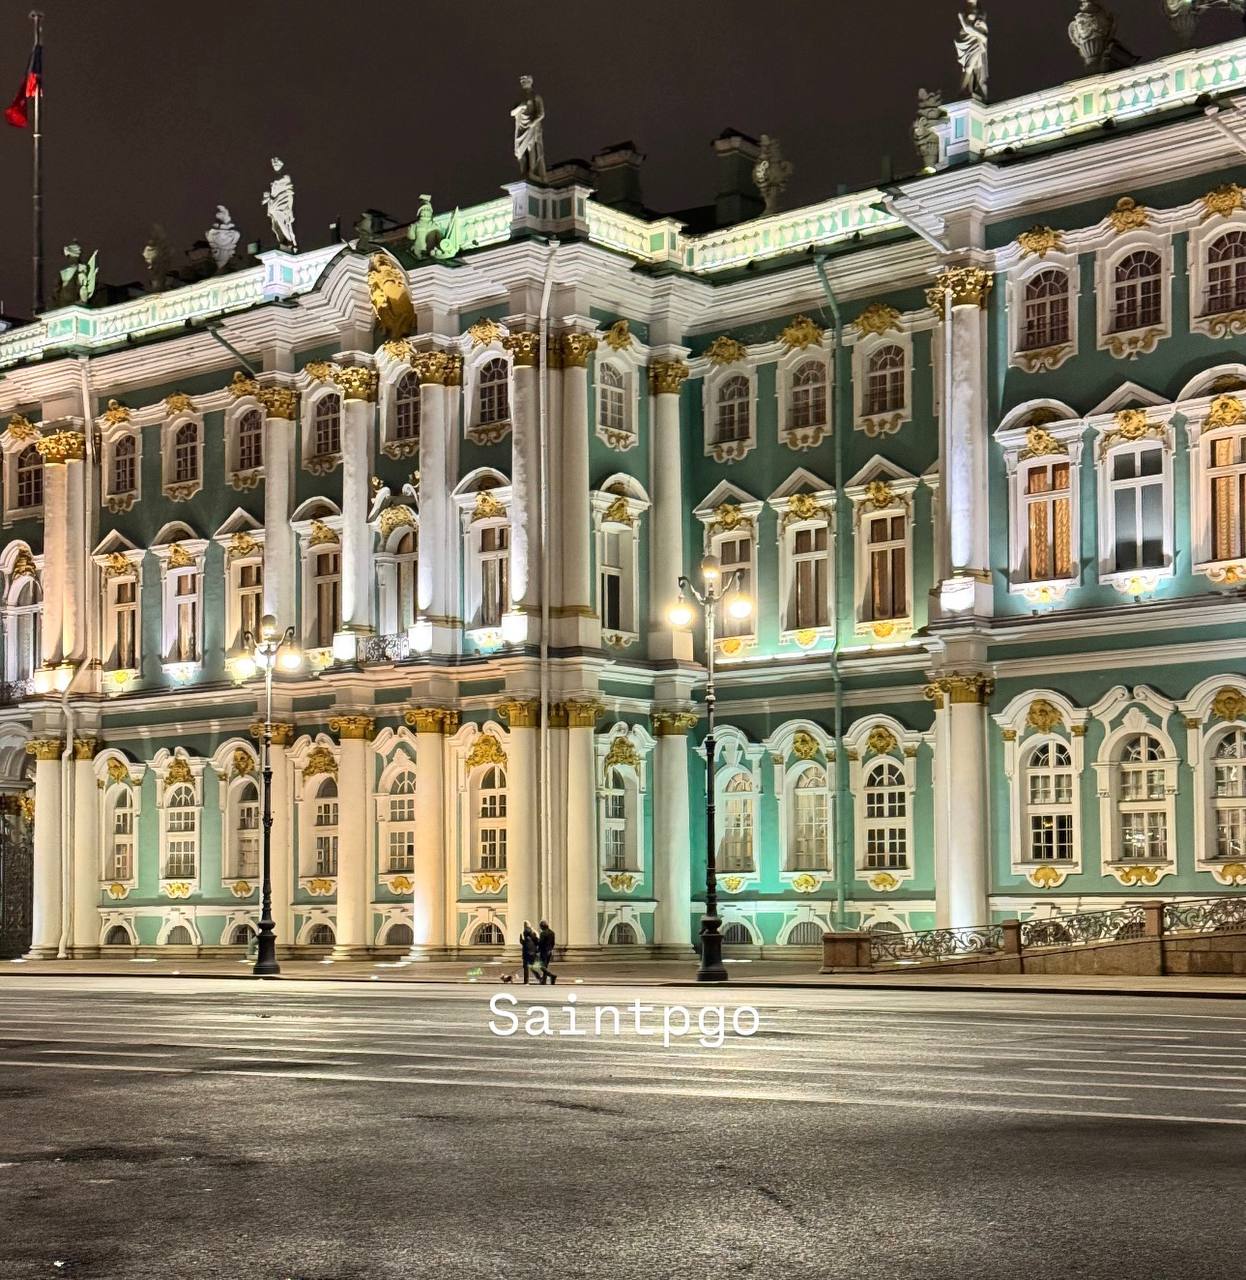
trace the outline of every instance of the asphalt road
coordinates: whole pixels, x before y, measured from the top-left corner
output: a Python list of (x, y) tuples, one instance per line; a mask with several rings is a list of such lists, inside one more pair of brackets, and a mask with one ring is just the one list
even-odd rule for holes
[[(716, 1277), (921, 1280), (1241, 1278), (1246, 1188), (1246, 1004), (1230, 1001), (847, 991), (577, 988), (577, 1027), (592, 1030), (596, 1003), (622, 1009), (622, 1035), (545, 1037), (492, 1035), (488, 999), (499, 992), (552, 1006), (552, 1027), (567, 1029), (566, 990), (151, 979), (5, 977), (0, 980), (0, 1280), (210, 1280), (239, 1274), (264, 1280), (408, 1280)], [(759, 1009), (759, 1032), (706, 1048), (692, 1035), (663, 1046), (663, 1005), (691, 1008), (722, 1000)], [(651, 1009), (635, 1031), (634, 999)]]

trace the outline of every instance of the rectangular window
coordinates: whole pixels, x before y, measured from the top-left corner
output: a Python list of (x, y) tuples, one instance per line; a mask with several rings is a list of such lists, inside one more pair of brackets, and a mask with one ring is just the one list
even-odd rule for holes
[(248, 562), (237, 566), (237, 591), (238, 635), (235, 640), (240, 644), (243, 635), (249, 633), (258, 640), (262, 615), (262, 565), (258, 562)]
[(505, 828), (482, 827), (480, 833), (479, 865), (482, 870), (506, 870), (506, 861), (507, 832)]
[(135, 579), (120, 579), (113, 582), (114, 664), (117, 669), (132, 670), (137, 666), (138, 608), (137, 601), (137, 584)]
[(497, 627), (501, 625), (502, 615), (509, 610), (509, 527), (504, 525), (484, 527), (480, 532), (481, 590), (480, 625), (484, 627)]
[(1243, 442), (1246, 436), (1235, 435), (1217, 437), (1210, 441), (1210, 465), (1208, 471), (1211, 493), (1212, 560), (1236, 559), (1246, 553), (1246, 503), (1243, 499), (1246, 482), (1246, 460), (1243, 456)]
[(1071, 474), (1068, 460), (1033, 464), (1025, 471), (1024, 509), (1027, 533), (1027, 577), (1029, 581), (1044, 581), (1072, 576), (1071, 548)]
[(312, 635), (313, 647), (326, 648), (332, 646), (333, 636), (341, 627), (341, 556), (339, 551), (322, 552), (317, 556), (314, 582), (316, 613)]
[(792, 543), (792, 593), (787, 626), (789, 630), (820, 628), (829, 625), (829, 582), (828, 527), (820, 526), (796, 530)]
[(237, 873), (239, 877), (253, 879), (259, 875), (259, 859), (260, 807), (258, 801), (244, 801), (238, 805), (238, 828)]
[(392, 872), (414, 870), (414, 852), (415, 836), (413, 828), (405, 827), (389, 831), (388, 846), (388, 870)]
[(131, 878), (133, 866), (133, 809), (119, 805), (114, 810), (113, 823), (112, 852), (108, 873), (111, 879), (125, 881)]
[(194, 662), (199, 660), (198, 639), (199, 595), (199, 576), (197, 572), (189, 571), (178, 574), (174, 583), (175, 629), (173, 650), (169, 660), (177, 662)]
[(622, 579), (621, 534), (611, 531), (605, 531), (601, 539), (602, 557), (599, 574), (600, 606), (600, 616), (603, 629), (610, 631), (619, 631), (623, 629), (622, 608)]
[[(716, 548), (721, 564), (721, 581), (728, 598), (737, 594), (751, 597), (753, 593), (752, 582), (752, 540), (750, 536), (724, 538), (719, 541)], [(753, 617), (733, 618), (729, 609), (723, 609), (720, 615), (720, 634), (725, 638), (752, 634), (754, 626)]]
[(1121, 812), (1121, 839), (1120, 860), (1125, 861), (1163, 861), (1167, 860), (1166, 815), (1162, 810), (1141, 809)]
[(869, 517), (866, 522), (869, 577), (865, 602), (866, 620), (870, 621), (903, 618), (908, 614), (906, 516), (883, 514)]
[(1115, 570), (1119, 572), (1150, 568), (1162, 568), (1164, 564), (1163, 509), (1164, 483), (1162, 445), (1113, 450), (1111, 457), (1110, 501), (1113, 514), (1115, 541), (1113, 557)]
[(1030, 859), (1038, 861), (1073, 860), (1073, 818), (1071, 813), (1030, 814)]

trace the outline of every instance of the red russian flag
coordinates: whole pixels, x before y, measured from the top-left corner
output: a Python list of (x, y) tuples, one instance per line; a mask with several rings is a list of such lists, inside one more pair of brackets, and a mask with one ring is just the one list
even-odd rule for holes
[(42, 44), (36, 44), (33, 48), (22, 84), (12, 103), (4, 110), (4, 117), (11, 126), (25, 129), (29, 124), (28, 101), (42, 93)]

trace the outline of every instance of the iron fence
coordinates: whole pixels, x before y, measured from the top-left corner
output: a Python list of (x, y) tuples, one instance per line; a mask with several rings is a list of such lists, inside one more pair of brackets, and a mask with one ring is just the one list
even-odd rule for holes
[(936, 960), (952, 956), (987, 953), (1003, 950), (1003, 926), (991, 925), (971, 928), (949, 928), (903, 933), (880, 932), (870, 934), (870, 963)]
[(372, 635), (365, 638), (362, 648), (361, 661), (365, 664), (392, 663), (407, 659), (410, 655), (409, 635), (406, 631), (387, 635)]
[(1077, 913), (1024, 921), (1021, 925), (1021, 945), (1028, 948), (1037, 948), (1131, 938), (1143, 936), (1145, 928), (1144, 912), (1141, 905), (1093, 912)]
[(1164, 932), (1189, 931), (1203, 932), (1221, 929), (1246, 927), (1246, 897), (1221, 898), (1206, 899), (1165, 903), (1163, 917)]

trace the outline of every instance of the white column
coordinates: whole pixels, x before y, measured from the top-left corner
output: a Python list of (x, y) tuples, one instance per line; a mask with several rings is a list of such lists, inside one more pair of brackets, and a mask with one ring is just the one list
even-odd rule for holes
[(688, 731), (697, 721), (692, 713), (657, 711), (653, 717), (655, 737), (653, 874), (657, 899), (654, 943), (658, 946), (677, 949), (681, 954), (690, 950), (692, 943), (691, 920), (692, 906), (690, 830)]
[[(272, 908), (277, 944), (281, 949), (295, 945), (293, 907), (293, 875), (294, 857), (291, 818), (290, 764), (286, 749), (293, 740), (294, 728), (293, 724), (273, 722), (270, 750), (272, 777), (271, 810), (273, 819), (270, 858)], [(258, 735), (253, 725), (252, 737), (262, 736), (262, 726)]]
[(266, 409), (264, 468), (264, 610), (276, 617), (281, 628), (296, 623), (295, 612), (296, 552), (294, 532), (290, 524), (295, 432), (297, 413), (297, 392), (285, 387), (264, 387), (258, 394)]
[(507, 849), (507, 911), (506, 940), (508, 945), (518, 946), (524, 920), (536, 925), (539, 908), (538, 901), (539, 816), (538, 769), (540, 703), (534, 699), (508, 701), (499, 705), (499, 713), (507, 721), (510, 731), (507, 753), (508, 840)]
[(342, 716), (329, 719), (329, 731), (340, 734), (339, 773), (339, 841), (336, 944), (333, 953), (335, 959), (363, 955), (371, 942), (372, 875), (369, 839), (375, 825), (369, 820), (370, 764), (370, 743), (374, 721), (368, 716)]
[(445, 925), (446, 913), (445, 872), (446, 861), (444, 820), (445, 804), (445, 733), (458, 722), (456, 715), (439, 708), (419, 708), (407, 713), (407, 721), (416, 728), (416, 839), (412, 905), (413, 946), (422, 951), (435, 952), (444, 949), (446, 942)]
[(42, 572), (41, 657), (42, 665), (56, 665), (64, 659), (63, 635), (68, 563), (68, 476), (60, 441), (65, 432), (43, 437), (37, 445), (44, 460), (44, 564)]
[(25, 749), (36, 758), (33, 868), (32, 941), (29, 953), (30, 958), (55, 958), (59, 948), (62, 925), (61, 806), (61, 752), (64, 746), (62, 739), (33, 739)]
[(575, 948), (596, 948), (599, 942), (598, 919), (598, 869), (594, 735), (594, 725), (603, 708), (596, 702), (568, 703), (566, 782), (566, 945)]
[(588, 394), (588, 358), (597, 346), (597, 339), (589, 334), (573, 333), (561, 335), (560, 344), (562, 366), (560, 476), (552, 492), (560, 518), (558, 548), (561, 570), (557, 600), (562, 618), (560, 642), (595, 647), (600, 644), (600, 624), (593, 606), (591, 548)]
[(540, 580), (539, 545), (540, 498), (538, 347), (539, 335), (529, 332), (516, 332), (503, 341), (513, 355), (512, 444), (512, 488), (510, 574), (512, 599), (517, 607), (528, 614), (528, 639), (536, 640)]
[(372, 532), (367, 523), (374, 415), (378, 376), (373, 369), (355, 367), (338, 370), (335, 375), (343, 396), (342, 439), (342, 570), (341, 599), (343, 631), (368, 631), (373, 627)]
[(677, 581), (686, 571), (683, 541), (686, 498), (682, 483), (680, 420), (680, 389), (690, 370), (681, 360), (665, 360), (650, 365), (650, 386), (653, 393), (652, 502), (650, 529), (648, 645), (651, 659), (671, 658), (692, 661), (692, 634), (671, 629), (667, 620), (668, 610), (678, 594)]
[(972, 612), (980, 616), (992, 613), (989, 540), (988, 438), (986, 412), (985, 311), (992, 283), (990, 272), (976, 267), (950, 267), (941, 272), (929, 297), (943, 315), (943, 409), (941, 425), (942, 500), (947, 540), (946, 557), (952, 576), (940, 589), (940, 611), (945, 614)]
[(64, 592), (62, 623), (62, 652), (65, 659), (80, 663), (86, 659), (88, 594), (87, 589), (87, 564), (85, 540), (84, 479), (84, 436), (75, 432), (61, 432), (61, 438), (66, 439), (65, 484), (65, 514), (66, 534)]
[(432, 627), (432, 651), (445, 654), (457, 651), (458, 631), (451, 620), (457, 611), (451, 596), (451, 557), (458, 555), (457, 532), (454, 527), (455, 514), (450, 495), (456, 481), (449, 463), (448, 441), (452, 430), (450, 407), (461, 379), (461, 357), (442, 351), (416, 353), (411, 362), (420, 379), (419, 510), (419, 555), (417, 563), (417, 616)]
[(988, 870), (989, 846), (986, 741), (986, 703), (993, 689), (993, 681), (979, 674), (953, 673), (936, 678), (926, 691), (936, 707), (937, 743), (945, 746), (945, 758), (936, 773), (936, 829), (941, 828), (945, 836), (943, 865), (936, 868), (936, 927), (974, 927), (989, 923), (988, 898)]
[(99, 901), (101, 870), (98, 792), (92, 761), (99, 744), (94, 738), (75, 738), (74, 749), (74, 821), (72, 866), (73, 898), (71, 954), (77, 956), (97, 954), (100, 938)]

